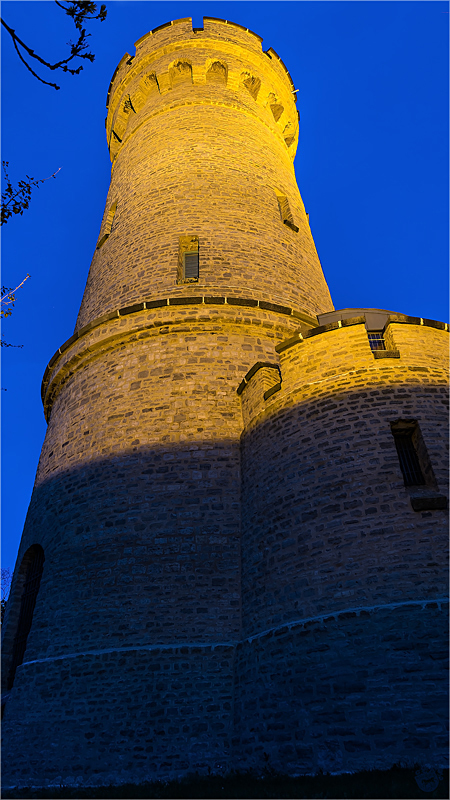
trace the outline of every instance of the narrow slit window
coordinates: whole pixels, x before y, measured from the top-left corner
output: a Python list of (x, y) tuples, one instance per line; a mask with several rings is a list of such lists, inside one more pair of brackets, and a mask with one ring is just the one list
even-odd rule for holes
[(173, 89), (184, 83), (192, 84), (192, 68), (191, 64), (187, 62), (182, 62), (180, 61), (170, 67), (169, 72), (171, 87)]
[(31, 628), (36, 601), (43, 571), (44, 557), (44, 550), (39, 546), (34, 546), (32, 554), (26, 570), (24, 586), (21, 601), (17, 631), (13, 645), (12, 660), (8, 676), (7, 687), (9, 691), (13, 685), (17, 668), (22, 664), (27, 644), (28, 636)]
[(279, 210), (282, 222), (288, 227), (292, 230), (297, 233), (299, 229), (294, 223), (292, 213), (290, 209), (289, 202), (286, 195), (281, 194), (278, 190), (274, 190), (277, 198)]
[(417, 422), (401, 422), (396, 424), (391, 424), (391, 428), (405, 485), (406, 487), (415, 486), (422, 486), (427, 484), (416, 447), (420, 434)]
[(103, 232), (98, 241), (96, 249), (100, 249), (109, 236), (112, 230), (113, 224), (114, 219), (117, 207), (117, 201), (114, 201), (110, 208), (104, 224)]

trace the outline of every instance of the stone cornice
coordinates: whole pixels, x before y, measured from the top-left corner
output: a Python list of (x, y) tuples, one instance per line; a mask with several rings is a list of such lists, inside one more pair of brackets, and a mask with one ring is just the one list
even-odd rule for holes
[(298, 311), (290, 307), (254, 298), (233, 296), (199, 294), (191, 296), (175, 296), (162, 298), (154, 300), (147, 300), (114, 310), (98, 317), (78, 330), (60, 346), (50, 360), (44, 372), (41, 389), (41, 397), (46, 411), (45, 400), (48, 388), (56, 368), (57, 363), (66, 350), (93, 330), (105, 323), (122, 318), (148, 310), (170, 308), (185, 306), (228, 306), (238, 308), (258, 309), (287, 317), (313, 327), (317, 325), (317, 319), (303, 312)]

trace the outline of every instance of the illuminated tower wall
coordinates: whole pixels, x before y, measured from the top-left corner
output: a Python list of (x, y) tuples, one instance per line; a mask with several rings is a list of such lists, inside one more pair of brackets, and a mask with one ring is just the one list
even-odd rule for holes
[[(441, 662), (437, 656), (446, 584), (443, 570), (446, 507), (443, 404), (446, 324), (381, 312), (385, 356), (376, 355), (369, 345), (370, 314), (334, 311), (292, 168), (299, 134), (295, 86), (276, 52), (262, 50), (260, 37), (238, 25), (206, 17), (200, 30), (188, 18), (163, 25), (136, 42), (136, 56), (124, 55), (113, 77), (107, 99), (106, 133), (112, 162), (111, 186), (74, 334), (53, 356), (44, 375), (42, 394), (48, 426), (17, 561), (3, 634), (4, 786), (108, 784), (267, 764), (291, 773), (389, 766), (407, 752), (413, 761), (442, 762)], [(406, 488), (395, 446), (399, 435), (410, 436), (426, 480), (422, 487)]]

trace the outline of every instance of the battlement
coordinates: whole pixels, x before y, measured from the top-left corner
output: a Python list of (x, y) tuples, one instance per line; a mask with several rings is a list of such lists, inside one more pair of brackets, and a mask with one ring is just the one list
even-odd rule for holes
[[(275, 346), (275, 350), (279, 357), (279, 364), (255, 364), (245, 376), (237, 390), (241, 398), (245, 426), (250, 428), (258, 424), (276, 409), (308, 398), (333, 394), (344, 389), (348, 391), (381, 382), (399, 383), (436, 381), (445, 385), (447, 377), (448, 347), (448, 323), (372, 310), (367, 316), (371, 322), (374, 316), (384, 314), (386, 321), (375, 344), (380, 349), (374, 349), (374, 341), (370, 339), (372, 327), (367, 330), (366, 316), (350, 317), (313, 328), (303, 335), (299, 332)], [(325, 316), (339, 316), (340, 312), (332, 312)]]
[(297, 98), (292, 79), (285, 65), (273, 48), (263, 51), (261, 37), (239, 24), (205, 16), (203, 28), (193, 28), (191, 18), (176, 20), (157, 27), (138, 40), (135, 45), (135, 55), (125, 54), (116, 69), (108, 89), (106, 128), (112, 162), (128, 137), (149, 113), (158, 113), (176, 98), (178, 102), (183, 97), (190, 102), (211, 103), (213, 98), (201, 89), (213, 83), (215, 103), (229, 103), (238, 101), (238, 107), (252, 113), (260, 114), (264, 123), (275, 129), (285, 142), (290, 158), (294, 158), (298, 137), (298, 113), (296, 107)]

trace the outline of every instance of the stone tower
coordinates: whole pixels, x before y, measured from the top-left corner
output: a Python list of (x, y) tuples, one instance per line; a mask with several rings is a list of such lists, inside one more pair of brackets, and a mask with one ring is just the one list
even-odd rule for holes
[(444, 413), (446, 324), (368, 309), (334, 311), (295, 178), (293, 164), (298, 136), (295, 86), (276, 52), (263, 50), (259, 36), (233, 23), (205, 17), (202, 29), (183, 19), (159, 27), (136, 42), (136, 55), (124, 55), (110, 83), (106, 126), (113, 171), (105, 211), (74, 334), (53, 356), (44, 375), (42, 395), (48, 426), (16, 566), (3, 634), (4, 786), (105, 784), (181, 775), (197, 770), (262, 767), (267, 761), (289, 774), (389, 766), (407, 755), (441, 765), (444, 751), (441, 659), (443, 602), (446, 594)]

